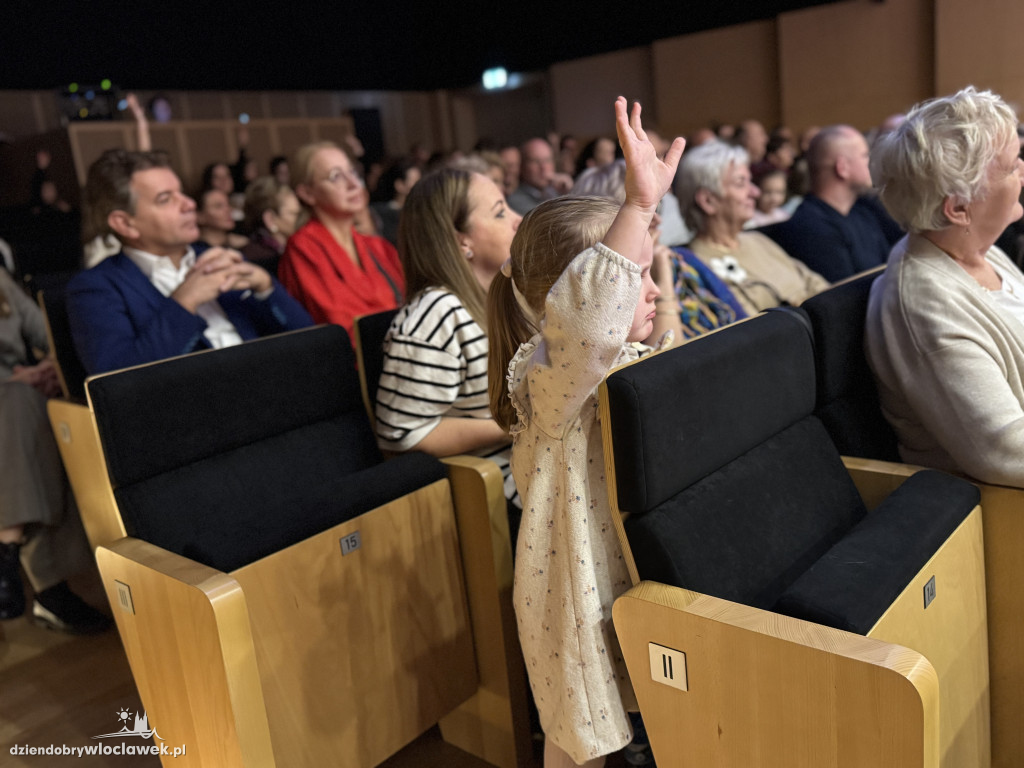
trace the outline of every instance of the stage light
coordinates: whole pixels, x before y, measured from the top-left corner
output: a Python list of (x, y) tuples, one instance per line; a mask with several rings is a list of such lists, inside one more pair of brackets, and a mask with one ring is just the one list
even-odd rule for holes
[(502, 67), (496, 67), (484, 71), (482, 79), (483, 85), (485, 89), (490, 90), (503, 88), (508, 83), (508, 72)]
[(91, 101), (95, 98), (95, 92), (92, 90), (88, 90), (85, 94), (85, 96), (86, 100)]
[(79, 88), (78, 84), (76, 82), (72, 82), (68, 87), (68, 91), (73, 94), (77, 92)]
[(111, 89), (112, 84), (110, 79), (103, 79), (100, 84), (102, 91), (107, 91)]
[(250, 123), (250, 117), (248, 113), (240, 113), (238, 119), (240, 123), (244, 125)]
[(86, 107), (82, 107), (79, 111), (78, 113), (79, 117), (83, 119), (89, 116), (89, 109)]
[(126, 99), (121, 99), (116, 106), (119, 111), (124, 111), (128, 108), (128, 103)]

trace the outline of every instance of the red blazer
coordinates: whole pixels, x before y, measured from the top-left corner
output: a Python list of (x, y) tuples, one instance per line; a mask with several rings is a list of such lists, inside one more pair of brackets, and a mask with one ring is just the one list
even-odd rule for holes
[(354, 243), (361, 263), (357, 265), (317, 218), (313, 218), (290, 238), (278, 268), (278, 277), (288, 292), (302, 304), (317, 323), (332, 323), (343, 326), (352, 340), (354, 319), (359, 316), (397, 308), (404, 303), (405, 282), (397, 251), (388, 241), (380, 237), (367, 237), (353, 230)]

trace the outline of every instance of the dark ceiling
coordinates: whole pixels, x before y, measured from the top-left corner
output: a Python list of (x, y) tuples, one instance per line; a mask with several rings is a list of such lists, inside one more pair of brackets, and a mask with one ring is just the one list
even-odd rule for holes
[[(379, 89), (414, 90), (463, 87), (478, 83), (484, 68), (501, 65), (513, 73), (541, 69), (555, 62), (645, 44), (658, 39), (759, 19), (834, 0), (712, 0), (705, 2), (568, 2), (528, 0), (495, 4), (457, 0), (336, 3), (278, 0), (265, 4), (238, 1), (205, 3), (90, 0), (62, 3), (33, 0), (1, 0), (0, 5), (0, 88), (50, 88), (73, 82), (96, 83), (107, 77), (122, 89), (333, 90)], [(742, 55), (742, 51), (723, 51), (722, 56)]]

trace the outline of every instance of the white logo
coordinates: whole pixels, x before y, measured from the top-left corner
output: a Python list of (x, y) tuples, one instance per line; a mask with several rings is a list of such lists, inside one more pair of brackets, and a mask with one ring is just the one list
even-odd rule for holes
[(138, 736), (144, 738), (149, 738), (154, 737), (162, 741), (164, 740), (157, 732), (155, 727), (151, 728), (149, 726), (147, 714), (145, 710), (141, 718), (136, 711), (133, 727), (129, 728), (128, 722), (131, 718), (131, 714), (127, 708), (123, 708), (117, 712), (119, 722), (123, 723), (123, 728), (118, 732), (93, 736), (92, 739), (99, 739), (132, 736)]

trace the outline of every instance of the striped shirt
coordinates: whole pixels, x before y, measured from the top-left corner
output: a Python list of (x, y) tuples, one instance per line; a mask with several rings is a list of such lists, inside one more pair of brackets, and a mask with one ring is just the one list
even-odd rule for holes
[[(488, 342), (486, 334), (463, 306), (459, 298), (447, 290), (434, 288), (424, 291), (399, 310), (384, 340), (384, 359), (375, 408), (378, 443), (384, 451), (411, 451), (438, 425), (443, 417), (490, 418), (487, 380)], [(515, 490), (509, 467), (509, 448), (505, 447), (495, 452), (489, 449), (476, 453), (498, 462), (506, 479), (506, 498), (513, 498)]]

